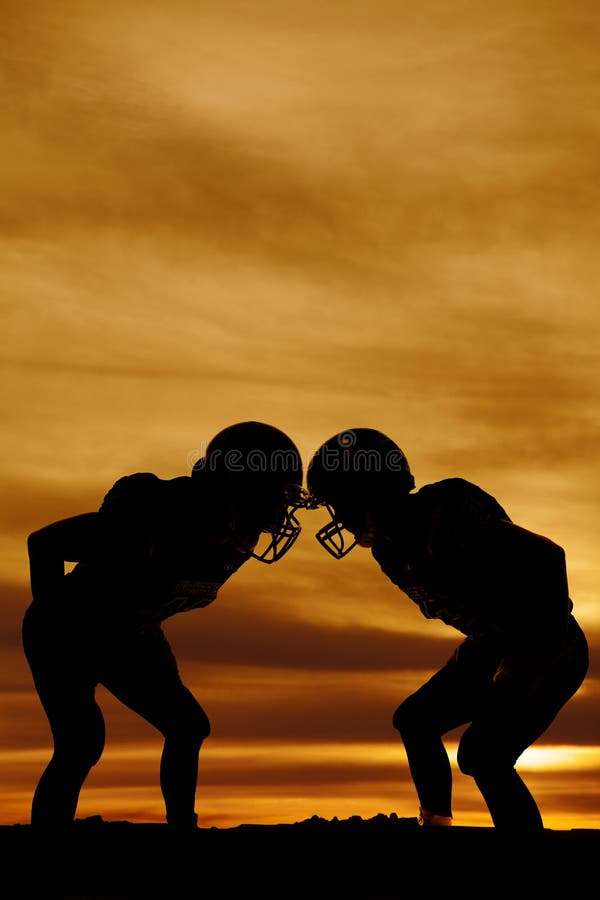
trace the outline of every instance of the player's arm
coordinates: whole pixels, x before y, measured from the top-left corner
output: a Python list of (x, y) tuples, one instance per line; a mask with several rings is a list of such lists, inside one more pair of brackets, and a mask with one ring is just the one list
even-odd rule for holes
[(60, 587), (64, 574), (64, 562), (76, 562), (89, 556), (92, 552), (98, 537), (98, 513), (90, 512), (58, 521), (33, 532), (28, 537), (27, 542), (30, 572), (30, 582), (33, 600), (42, 601), (52, 598)]
[(533, 671), (557, 653), (566, 639), (571, 602), (569, 596), (565, 550), (554, 542), (509, 521), (500, 520), (495, 522), (486, 529), (486, 539), (482, 548), (486, 566), (490, 579), (494, 579), (494, 594), (498, 597), (496, 615), (508, 639), (509, 648), (500, 674), (509, 675)]
[(516, 640), (521, 630), (525, 641), (558, 646), (564, 641), (571, 605), (569, 594), (565, 551), (562, 547), (547, 538), (508, 521), (498, 521), (489, 530), (486, 552), (486, 559), (492, 563), (492, 572), (507, 592), (504, 605), (511, 620), (515, 622)]

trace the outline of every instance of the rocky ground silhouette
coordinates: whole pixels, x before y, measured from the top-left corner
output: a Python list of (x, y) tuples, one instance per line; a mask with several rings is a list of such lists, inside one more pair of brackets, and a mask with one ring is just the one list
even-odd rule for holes
[(447, 828), (420, 828), (415, 820), (380, 814), (370, 819), (327, 820), (316, 817), (300, 822), (278, 825), (241, 825), (229, 828), (204, 828), (179, 833), (163, 825), (104, 821), (98, 817), (80, 820), (65, 832), (43, 832), (24, 825), (0, 826), (0, 849), (6, 898), (50, 897), (59, 900), (127, 900), (159, 897), (171, 900), (182, 898), (339, 898), (343, 900), (413, 900), (442, 897), (499, 898), (512, 900), (579, 896), (595, 885), (600, 854), (600, 830), (545, 831), (537, 840), (516, 833), (502, 836), (492, 828), (453, 827)]

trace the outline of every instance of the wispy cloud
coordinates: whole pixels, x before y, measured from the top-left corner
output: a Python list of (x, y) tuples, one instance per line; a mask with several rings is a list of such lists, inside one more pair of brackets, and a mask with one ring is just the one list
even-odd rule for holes
[[(117, 477), (132, 471), (153, 471), (165, 478), (188, 473), (190, 457), (218, 430), (233, 421), (256, 417), (288, 430), (306, 458), (334, 432), (359, 424), (383, 429), (405, 449), (419, 485), (458, 474), (494, 493), (518, 522), (566, 546), (574, 604), (594, 648), (590, 681), (553, 727), (553, 740), (596, 743), (598, 528), (598, 213), (596, 72), (598, 19), (594, 1), (526, 8), (516, 0), (500, 3), (290, 3), (225, 1), (202, 10), (185, 0), (147, 5), (59, 0), (8, 1), (3, 10), (2, 62), (5, 99), (0, 179), (3, 283), (2, 505), (2, 671), (4, 731), (32, 748), (49, 739), (19, 645), (20, 618), (28, 600), (25, 535), (49, 521), (93, 509)], [(254, 731), (277, 741), (278, 728), (300, 740), (316, 730), (323, 740), (343, 742), (383, 735), (396, 697), (437, 665), (460, 637), (429, 621), (383, 577), (367, 553), (335, 564), (313, 541), (319, 515), (314, 513), (290, 556), (276, 567), (244, 566), (209, 609), (166, 626), (194, 687), (206, 699), (228, 741)], [(123, 747), (146, 728), (115, 705), (110, 716)], [(572, 804), (555, 780), (538, 782), (560, 811)], [(214, 815), (232, 816), (231, 800), (220, 798)], [(273, 797), (256, 789), (256, 800), (273, 814)], [(28, 803), (22, 780), (11, 811)], [(321, 792), (331, 766), (314, 775)], [(586, 796), (597, 796), (587, 773)], [(335, 786), (329, 800), (343, 802)]]

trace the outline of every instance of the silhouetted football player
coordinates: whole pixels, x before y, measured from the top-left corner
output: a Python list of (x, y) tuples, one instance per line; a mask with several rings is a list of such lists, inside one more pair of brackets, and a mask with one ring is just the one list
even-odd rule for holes
[(317, 538), (334, 557), (343, 558), (356, 544), (369, 549), (384, 573), (417, 604), (427, 618), (438, 618), (466, 636), (443, 667), (396, 709), (393, 722), (402, 737), (420, 805), (419, 822), (424, 825), (449, 825), (452, 821), (452, 779), (450, 763), (441, 737), (449, 731), (468, 724), (459, 741), (458, 764), (462, 772), (473, 777), (487, 805), (496, 829), (542, 831), (542, 818), (533, 797), (515, 769), (517, 758), (543, 733), (584, 680), (588, 666), (587, 640), (571, 612), (564, 550), (550, 540), (514, 524), (496, 500), (474, 484), (460, 478), (445, 479), (414, 491), (415, 482), (403, 452), (389, 437), (374, 429), (356, 428), (335, 435), (320, 447), (308, 465), (308, 487), (315, 504), (327, 506), (332, 520), (317, 533)]
[[(213, 437), (191, 475), (165, 480), (146, 472), (121, 477), (108, 492), (99, 510), (59, 521), (33, 532), (28, 539), (32, 600), (23, 619), (23, 644), (38, 693), (51, 727), (55, 751), (33, 794), (31, 825), (60, 826), (73, 822), (82, 785), (104, 750), (104, 718), (94, 696), (99, 683), (164, 735), (159, 778), (169, 825), (183, 828), (196, 826), (195, 800), (199, 751), (211, 728), (204, 710), (180, 679), (177, 663), (160, 624), (170, 616), (211, 604), (222, 584), (250, 557), (272, 564), (290, 548), (301, 530), (294, 510), (301, 504), (302, 466), (298, 450), (286, 434), (272, 426), (253, 421), (234, 424)], [(65, 575), (64, 561), (78, 563)]]

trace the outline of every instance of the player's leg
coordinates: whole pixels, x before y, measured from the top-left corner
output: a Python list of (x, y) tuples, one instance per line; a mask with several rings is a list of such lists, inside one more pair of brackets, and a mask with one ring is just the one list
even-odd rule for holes
[(514, 767), (519, 756), (545, 732), (561, 709), (579, 688), (585, 677), (589, 662), (587, 642), (578, 625), (573, 621), (570, 627), (572, 637), (563, 655), (527, 682), (521, 681), (495, 684), (469, 727), (464, 733), (459, 744), (458, 763), (462, 772), (473, 777), (487, 805), (496, 828), (510, 832), (542, 832), (543, 821), (535, 799)]
[(79, 636), (57, 627), (47, 614), (30, 607), (23, 620), (23, 645), (37, 692), (49, 722), (53, 738), (53, 754), (36, 787), (32, 801), (31, 822), (33, 826), (60, 827), (71, 824), (74, 820), (81, 789), (90, 770), (100, 758), (104, 747), (105, 730), (103, 716), (95, 700), (95, 682), (90, 667), (90, 655), (85, 653)]
[(436, 823), (443, 824), (452, 817), (452, 776), (450, 763), (442, 738), (445, 733), (469, 721), (493, 670), (492, 664), (486, 659), (482, 662), (468, 640), (461, 645), (446, 664), (398, 707), (394, 715), (393, 722), (403, 741), (411, 774), (418, 796), (423, 824)]
[(194, 827), (197, 819), (195, 809), (199, 753), (203, 742), (210, 732), (210, 723), (204, 710), (180, 678), (176, 661), (169, 644), (161, 629), (153, 628), (114, 647), (101, 678), (102, 683), (122, 702), (155, 727), (164, 737), (160, 771), (161, 790), (164, 797), (167, 823), (176, 827)]

